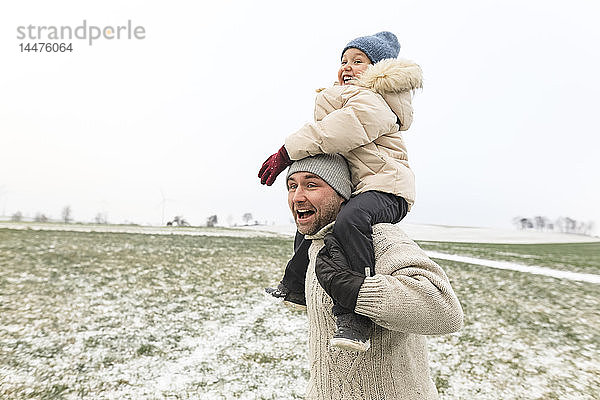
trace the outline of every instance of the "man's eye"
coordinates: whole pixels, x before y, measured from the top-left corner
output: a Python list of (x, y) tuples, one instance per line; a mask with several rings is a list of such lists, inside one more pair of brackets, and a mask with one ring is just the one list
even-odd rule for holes
[(295, 189), (297, 185), (289, 185), (288, 187), (288, 191), (295, 190)]
[(348, 62), (344, 61), (343, 61), (342, 60), (341, 65), (344, 65)]
[(318, 186), (314, 183), (309, 183), (308, 182), (307, 187), (312, 188), (316, 187)]

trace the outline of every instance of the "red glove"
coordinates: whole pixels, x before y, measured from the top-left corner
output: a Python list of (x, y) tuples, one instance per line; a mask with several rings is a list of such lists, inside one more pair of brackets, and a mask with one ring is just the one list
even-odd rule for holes
[(270, 187), (274, 182), (277, 176), (287, 167), (292, 164), (286, 149), (283, 145), (278, 151), (278, 152), (270, 156), (263, 164), (259, 172), (258, 176), (261, 180), (261, 184), (265, 184)]

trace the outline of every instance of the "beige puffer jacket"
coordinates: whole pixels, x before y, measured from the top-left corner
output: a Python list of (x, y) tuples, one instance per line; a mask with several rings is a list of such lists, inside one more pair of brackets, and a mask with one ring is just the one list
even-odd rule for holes
[(414, 175), (409, 166), (406, 147), (400, 132), (408, 129), (412, 123), (413, 113), (411, 103), (412, 91), (422, 87), (422, 75), (421, 68), (413, 62), (397, 59), (386, 59), (368, 67), (353, 85), (335, 85), (318, 93), (315, 104), (315, 123), (309, 123), (285, 139), (285, 147), (291, 159), (296, 160), (321, 153), (339, 153), (346, 158), (350, 166), (355, 194), (370, 190), (376, 190), (391, 193), (405, 198), (410, 207), (414, 203), (415, 195)]

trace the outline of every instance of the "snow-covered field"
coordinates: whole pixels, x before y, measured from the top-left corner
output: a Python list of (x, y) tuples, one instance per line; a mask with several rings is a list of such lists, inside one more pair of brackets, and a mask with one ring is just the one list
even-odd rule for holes
[[(401, 223), (402, 228), (416, 241), (451, 242), (463, 243), (526, 244), (555, 244), (578, 243), (593, 243), (600, 242), (600, 238), (581, 235), (550, 232), (505, 230), (492, 228), (460, 227)], [(262, 236), (271, 237), (280, 235), (293, 236), (296, 230), (294, 224), (268, 226), (264, 225), (246, 226), (234, 228), (180, 227), (155, 227), (131, 225), (109, 225), (14, 223), (4, 222), (0, 227), (11, 229), (46, 230), (84, 232), (131, 233), (158, 235), (222, 236), (239, 237), (257, 237)], [(468, 257), (454, 252), (450, 254), (438, 251), (428, 251), (428, 255), (433, 258), (456, 261), (480, 265), (488, 267), (514, 270), (572, 280), (595, 283), (600, 283), (600, 275), (583, 273), (566, 270), (559, 270), (537, 265), (524, 265), (520, 263)]]
[[(401, 222), (399, 224), (402, 228), (413, 240), (422, 241), (455, 242), (478, 243), (505, 243), (509, 244), (540, 243), (575, 243), (600, 242), (600, 237), (596, 237), (574, 234), (570, 234), (546, 231), (524, 230), (515, 230), (495, 228), (479, 227), (464, 227), (437, 225), (415, 224)], [(287, 225), (257, 226), (242, 227), (242, 229), (272, 233), (277, 233), (291, 235), (295, 233), (295, 224), (289, 224)]]
[(20, 230), (47, 231), (58, 231), (112, 233), (127, 233), (153, 235), (173, 235), (196, 236), (217, 236), (240, 237), (278, 236), (283, 234), (274, 230), (258, 230), (230, 228), (187, 227), (167, 227), (132, 225), (85, 224), (40, 223), (28, 222), (0, 222), (0, 228)]
[[(91, 231), (97, 228), (78, 227), (82, 230), (44, 230), (28, 225), (21, 229), (0, 229), (0, 398), (129, 399), (197, 398), (202, 399), (302, 399), (307, 378), (306, 341), (306, 316), (290, 310), (263, 294), (262, 288), (277, 281), (291, 250), (290, 236), (219, 229), (195, 229), (193, 234), (172, 235), (162, 227), (136, 233)], [(438, 260), (448, 274), (466, 312), (466, 326), (459, 334), (429, 338), (433, 376), (443, 399), (600, 399), (600, 297), (598, 284), (501, 269), (450, 260)], [(429, 251), (537, 265), (548, 268), (600, 275), (600, 243), (552, 245), (492, 245), (441, 243), (421, 243)]]
[[(413, 240), (422, 241), (479, 243), (533, 244), (538, 243), (577, 243), (600, 242), (600, 237), (544, 231), (526, 230), (516, 230), (480, 227), (462, 227), (438, 225), (412, 224), (401, 222), (400, 226)], [(0, 228), (19, 229), (89, 232), (132, 233), (164, 235), (202, 235), (248, 237), (282, 235), (291, 236), (295, 234), (296, 229), (294, 224), (278, 225), (266, 225), (244, 226), (233, 228), (179, 227), (161, 227), (130, 225), (65, 224), (55, 223), (9, 222), (0, 222)]]

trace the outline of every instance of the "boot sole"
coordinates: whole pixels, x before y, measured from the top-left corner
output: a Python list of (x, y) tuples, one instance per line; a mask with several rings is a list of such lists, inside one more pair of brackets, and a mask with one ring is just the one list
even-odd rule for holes
[(361, 342), (353, 341), (348, 339), (340, 338), (330, 338), (330, 344), (331, 346), (350, 351), (354, 351), (365, 352), (370, 348), (370, 339), (365, 342)]
[(304, 305), (299, 304), (284, 300), (283, 303), (284, 305), (293, 310), (300, 311), (306, 311), (307, 307)]

